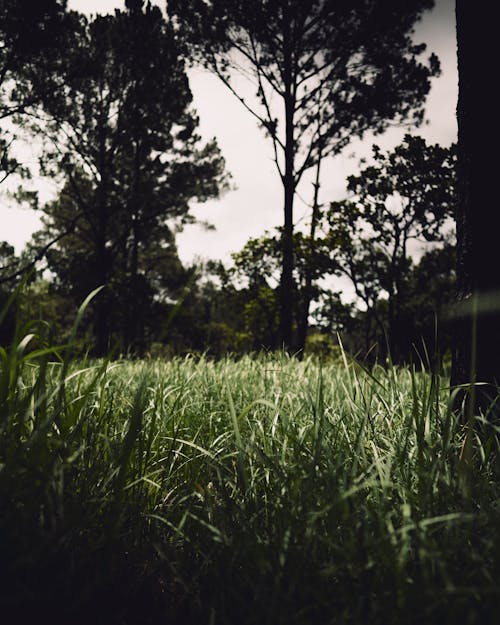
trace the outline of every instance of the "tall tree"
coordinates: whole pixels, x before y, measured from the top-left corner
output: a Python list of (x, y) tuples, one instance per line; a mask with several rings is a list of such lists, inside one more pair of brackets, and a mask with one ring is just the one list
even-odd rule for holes
[[(108, 348), (112, 321), (119, 310), (122, 342), (140, 352), (144, 347), (144, 314), (159, 292), (165, 257), (173, 261), (176, 256), (172, 227), (190, 221), (189, 204), (192, 199), (203, 201), (218, 194), (225, 181), (224, 162), (214, 141), (202, 145), (196, 130), (199, 121), (191, 107), (192, 95), (172, 30), (165, 21), (159, 8), (138, 0), (127, 0), (126, 10), (88, 20), (82, 16), (68, 40), (62, 84), (54, 97), (44, 96), (42, 111), (34, 111), (32, 130), (46, 139), (44, 162), (45, 172), (59, 177), (65, 184), (60, 200), (46, 205), (45, 234), (50, 237), (62, 231), (72, 235), (60, 241), (51, 256), (51, 267), (61, 280), (70, 280), (74, 288), (90, 290), (101, 284), (107, 287), (95, 303), (94, 327), (98, 354), (104, 354)], [(43, 90), (44, 76), (39, 74), (38, 85)]]
[(457, 111), (458, 129), (458, 202), (456, 219), (457, 223), (457, 262), (458, 300), (452, 378), (452, 386), (474, 382), (487, 383), (476, 389), (476, 407), (484, 409), (497, 393), (500, 380), (500, 275), (498, 269), (498, 230), (495, 224), (497, 194), (492, 189), (492, 183), (497, 177), (497, 160), (492, 150), (487, 148), (498, 145), (498, 113), (495, 98), (483, 97), (484, 89), (496, 71), (497, 48), (495, 26), (484, 19), (484, 15), (466, 0), (456, 0), (459, 90)]
[[(284, 190), (280, 297), (281, 301), (281, 340), (286, 347), (294, 347), (292, 311), (294, 250), (293, 243), (294, 218), (293, 213), (295, 191), (304, 174), (322, 158), (339, 153), (354, 137), (361, 137), (368, 129), (381, 133), (389, 123), (400, 122), (417, 123), (422, 119), (424, 99), (429, 89), (429, 78), (438, 73), (438, 61), (433, 55), (425, 62), (419, 58), (426, 45), (415, 45), (411, 40), (412, 27), (423, 11), (433, 6), (433, 0), (412, 0), (402, 3), (396, 0), (191, 0), (168, 0), (167, 9), (182, 33), (199, 49), (201, 61), (213, 71), (257, 119), (271, 138), (275, 162)], [(235, 71), (252, 79), (258, 98), (257, 104), (244, 98), (232, 81)]]

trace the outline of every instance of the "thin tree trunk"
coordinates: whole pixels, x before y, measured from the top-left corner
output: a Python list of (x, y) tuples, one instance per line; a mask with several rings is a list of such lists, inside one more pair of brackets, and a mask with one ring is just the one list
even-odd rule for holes
[(285, 42), (285, 62), (284, 67), (285, 89), (285, 126), (286, 130), (285, 147), (285, 169), (283, 178), (284, 194), (284, 226), (282, 236), (282, 271), (280, 289), (280, 330), (282, 346), (285, 350), (294, 351), (293, 330), (294, 278), (293, 280), (294, 258), (293, 225), (293, 207), (295, 191), (295, 174), (294, 170), (295, 160), (294, 118), (295, 106), (295, 94), (293, 89), (291, 67), (292, 62), (290, 49)]
[(143, 353), (141, 342), (141, 329), (142, 319), (139, 318), (140, 305), (143, 304), (142, 297), (142, 293), (140, 292), (139, 277), (139, 226), (138, 221), (141, 217), (136, 213), (133, 223), (132, 232), (132, 246), (131, 259), (130, 280), (128, 292), (130, 299), (129, 305), (130, 311), (128, 334), (126, 338), (128, 345), (134, 354), (142, 357)]
[(314, 253), (315, 239), (316, 232), (319, 219), (319, 197), (320, 179), (322, 156), (320, 152), (318, 159), (314, 187), (314, 192), (309, 240), (309, 256), (305, 271), (305, 281), (303, 293), (303, 307), (298, 329), (298, 348), (300, 357), (303, 357), (307, 337), (310, 306), (312, 299), (312, 285), (313, 283), (311, 261)]
[(285, 194), (284, 209), (284, 228), (282, 236), (282, 270), (280, 294), (281, 306), (281, 316), (280, 320), (281, 330), (281, 338), (284, 349), (289, 350), (293, 349), (293, 313), (292, 315), (294, 284), (293, 275), (294, 259), (293, 236), (293, 204), (294, 188), (293, 181), (289, 177), (285, 176), (285, 181), (284, 190)]
[(111, 296), (108, 283), (112, 272), (110, 256), (111, 253), (107, 246), (108, 241), (109, 217), (109, 186), (106, 144), (106, 129), (100, 126), (98, 146), (99, 151), (98, 162), (98, 168), (100, 179), (97, 189), (98, 218), (96, 244), (96, 257), (97, 263), (95, 288), (102, 285), (105, 287), (96, 301), (94, 330), (95, 334), (97, 356), (103, 357), (108, 353), (110, 345), (110, 320)]
[[(101, 285), (108, 286), (109, 274), (109, 266), (108, 251), (106, 247), (108, 222), (107, 215), (107, 202), (105, 184), (102, 181), (98, 193), (99, 210), (98, 225), (98, 235), (96, 239), (96, 287)], [(101, 357), (107, 354), (109, 347), (109, 294), (106, 287), (96, 300), (94, 329), (96, 340), (96, 348), (97, 356)]]

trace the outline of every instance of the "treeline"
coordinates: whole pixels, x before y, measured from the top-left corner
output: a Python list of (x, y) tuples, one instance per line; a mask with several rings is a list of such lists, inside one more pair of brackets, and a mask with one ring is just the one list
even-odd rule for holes
[[(334, 353), (339, 334), (344, 346), (361, 358), (384, 359), (389, 355), (398, 362), (421, 357), (424, 362), (438, 351), (442, 354), (449, 350), (452, 330), (448, 311), (455, 294), (455, 243), (451, 224), (455, 203), (455, 146), (445, 149), (408, 135), (402, 144), (387, 154), (375, 149), (373, 163), (348, 180), (350, 199), (323, 207), (315, 234), (296, 232), (294, 236), (295, 262), (292, 318), (294, 332), (303, 336), (302, 350), (324, 354)], [(216, 355), (226, 351), (272, 350), (280, 348), (280, 290), (281, 232), (277, 231), (248, 241), (242, 250), (234, 255), (230, 268), (212, 263), (206, 268), (202, 278), (179, 312), (178, 324), (184, 319), (186, 328), (196, 325), (201, 333), (191, 349), (207, 349)], [(351, 296), (351, 300), (331, 285), (341, 284)]]
[[(85, 342), (93, 354), (165, 355), (198, 351), (214, 355), (284, 348), (296, 354), (334, 352), (338, 333), (347, 347), (361, 358), (392, 358), (399, 361), (450, 347), (445, 308), (453, 299), (455, 251), (451, 225), (455, 203), (455, 149), (429, 145), (417, 135), (406, 135), (402, 144), (386, 154), (374, 146), (371, 162), (348, 180), (348, 200), (319, 204), (320, 167), (325, 158), (339, 153), (353, 137), (369, 131), (381, 132), (392, 121), (420, 122), (430, 77), (439, 71), (437, 60), (417, 61), (424, 47), (412, 45), (409, 36), (413, 23), (429, 2), (414, 2), (388, 21), (378, 41), (395, 46), (385, 60), (367, 41), (368, 35), (357, 22), (370, 19), (364, 3), (353, 3), (349, 15), (358, 12), (351, 29), (341, 28), (335, 3), (310, 1), (307, 14), (298, 4), (287, 25), (310, 24), (303, 39), (295, 32), (295, 96), (289, 99), (289, 76), (281, 70), (290, 48), (272, 49), (271, 28), (286, 28), (272, 17), (283, 11), (284, 2), (266, 3), (266, 14), (255, 13), (253, 21), (237, 10), (225, 21), (231, 2), (213, 4), (214, 15), (196, 13), (172, 2), (166, 17), (159, 8), (139, 0), (126, 0), (124, 9), (109, 15), (90, 18), (68, 10), (64, 0), (40, 0), (32, 3), (4, 0), (0, 4), (0, 113), (5, 122), (1, 136), (1, 178), (18, 181), (15, 199), (42, 213), (42, 226), (19, 257), (6, 241), (0, 246), (0, 303), (3, 307), (20, 282), (25, 285), (1, 325), (0, 344), (9, 343), (16, 325), (37, 317), (49, 321), (53, 340), (65, 342), (77, 307), (95, 288), (104, 287), (92, 302), (87, 319)], [(184, 267), (176, 249), (176, 233), (193, 220), (191, 204), (218, 197), (228, 189), (229, 175), (216, 141), (203, 142), (185, 69), (211, 44), (213, 53), (204, 57), (231, 89), (229, 66), (234, 57), (234, 32), (254, 37), (252, 62), (258, 81), (260, 102), (270, 114), (264, 81), (277, 88), (283, 80), (286, 125), (281, 136), (278, 119), (261, 120), (274, 146), (285, 195), (285, 225), (248, 242), (227, 267), (216, 261)], [(321, 15), (349, 46), (349, 53), (364, 70), (341, 73), (326, 39), (310, 39)], [(293, 226), (293, 198), (303, 173), (316, 168), (316, 186), (307, 227), (300, 231)], [(19, 134), (40, 146), (40, 163), (32, 172), (16, 157), (15, 146)], [(41, 204), (30, 180), (32, 173), (57, 182), (59, 191), (55, 200)], [(315, 80), (312, 90), (300, 93), (301, 75)], [(347, 288), (352, 296), (346, 298), (333, 283)], [(258, 33), (264, 18), (271, 31)], [(220, 28), (206, 29), (210, 16)], [(444, 323), (436, 335), (436, 319)]]

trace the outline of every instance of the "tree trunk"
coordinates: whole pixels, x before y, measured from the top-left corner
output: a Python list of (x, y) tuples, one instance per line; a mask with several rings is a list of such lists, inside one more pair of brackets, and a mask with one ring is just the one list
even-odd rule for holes
[(135, 356), (143, 357), (145, 351), (142, 344), (142, 329), (143, 319), (140, 318), (140, 308), (143, 303), (142, 285), (139, 280), (139, 225), (138, 221), (140, 218), (137, 213), (134, 217), (132, 228), (132, 237), (131, 264), (130, 271), (128, 295), (130, 299), (129, 304), (129, 322), (125, 339), (127, 346)]
[(139, 272), (139, 257), (141, 244), (143, 240), (141, 229), (141, 219), (144, 214), (140, 192), (141, 186), (140, 150), (141, 146), (139, 139), (134, 140), (134, 157), (133, 178), (131, 196), (131, 202), (127, 209), (132, 220), (131, 229), (132, 238), (131, 243), (131, 257), (128, 294), (129, 300), (128, 322), (125, 339), (125, 343), (135, 356), (143, 357), (146, 351), (144, 338), (145, 334), (145, 323), (144, 316), (147, 306), (145, 300), (144, 285), (140, 279)]
[(292, 177), (285, 175), (284, 188), (284, 227), (282, 237), (282, 269), (280, 295), (281, 310), (280, 321), (282, 347), (286, 350), (293, 350), (293, 313), (292, 315), (294, 284), (293, 276), (294, 258), (293, 235), (293, 207), (294, 191), (293, 172)]
[[(108, 288), (109, 272), (109, 266), (108, 251), (106, 246), (107, 240), (107, 200), (104, 185), (101, 185), (101, 189), (99, 189), (99, 203), (98, 234), (96, 238), (96, 247), (95, 254), (97, 262), (95, 287), (103, 285)], [(107, 354), (109, 347), (109, 301), (110, 295), (106, 287), (96, 300), (94, 329), (96, 341), (96, 355), (101, 358)]]
[(285, 160), (285, 169), (283, 178), (284, 194), (284, 226), (282, 236), (282, 271), (280, 289), (280, 330), (282, 346), (286, 351), (294, 351), (293, 331), (294, 280), (293, 278), (294, 258), (293, 225), (293, 207), (295, 191), (295, 174), (294, 170), (295, 162), (294, 118), (295, 108), (295, 95), (293, 91), (291, 68), (291, 54), (289, 47), (285, 44), (285, 123), (286, 127)]
[(489, 26), (482, 10), (468, 0), (456, 0), (459, 84), (459, 94), (457, 110), (458, 130), (458, 203), (456, 216), (457, 230), (457, 299), (453, 355), (452, 386), (476, 381), (487, 383), (475, 390), (474, 410), (486, 408), (491, 398), (496, 395), (496, 388), (500, 378), (500, 254), (499, 231), (494, 222), (498, 214), (498, 190), (491, 188), (498, 176), (498, 158), (488, 150), (488, 146), (498, 149), (498, 121), (497, 100), (487, 88), (489, 81), (495, 80), (497, 66), (497, 46), (492, 26)]
[(302, 315), (298, 325), (298, 337), (297, 346), (299, 353), (299, 357), (302, 358), (304, 353), (308, 329), (308, 322), (311, 300), (312, 302), (312, 286), (313, 284), (311, 263), (314, 252), (315, 238), (317, 226), (319, 218), (319, 194), (321, 166), (322, 157), (320, 152), (316, 169), (316, 174), (314, 186), (314, 195), (312, 209), (311, 223), (309, 241), (309, 257), (306, 264), (305, 271), (305, 281), (303, 295), (303, 306)]
[(100, 180), (97, 190), (97, 199), (98, 210), (96, 244), (95, 250), (97, 263), (96, 272), (96, 283), (94, 288), (102, 285), (105, 287), (96, 302), (94, 329), (96, 344), (96, 355), (101, 358), (108, 353), (110, 340), (110, 326), (109, 322), (110, 306), (109, 280), (111, 271), (109, 256), (110, 252), (107, 247), (109, 222), (108, 215), (108, 183), (106, 153), (106, 142), (105, 131), (101, 128), (99, 139), (99, 168)]

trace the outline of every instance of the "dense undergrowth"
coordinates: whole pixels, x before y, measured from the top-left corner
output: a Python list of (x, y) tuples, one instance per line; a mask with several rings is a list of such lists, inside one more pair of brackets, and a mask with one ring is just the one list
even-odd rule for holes
[(246, 624), (477, 623), (493, 622), (500, 593), (500, 484), (497, 429), (479, 418), (466, 446), (460, 418), (451, 411), (447, 378), (410, 368), (376, 366), (368, 371), (346, 357), (330, 363), (267, 355), (215, 362), (200, 358), (149, 361), (97, 362), (71, 358), (71, 349), (45, 347), (42, 324), (19, 333), (11, 348), (0, 351), (0, 612), (22, 622), (134, 624), (138, 623)]

